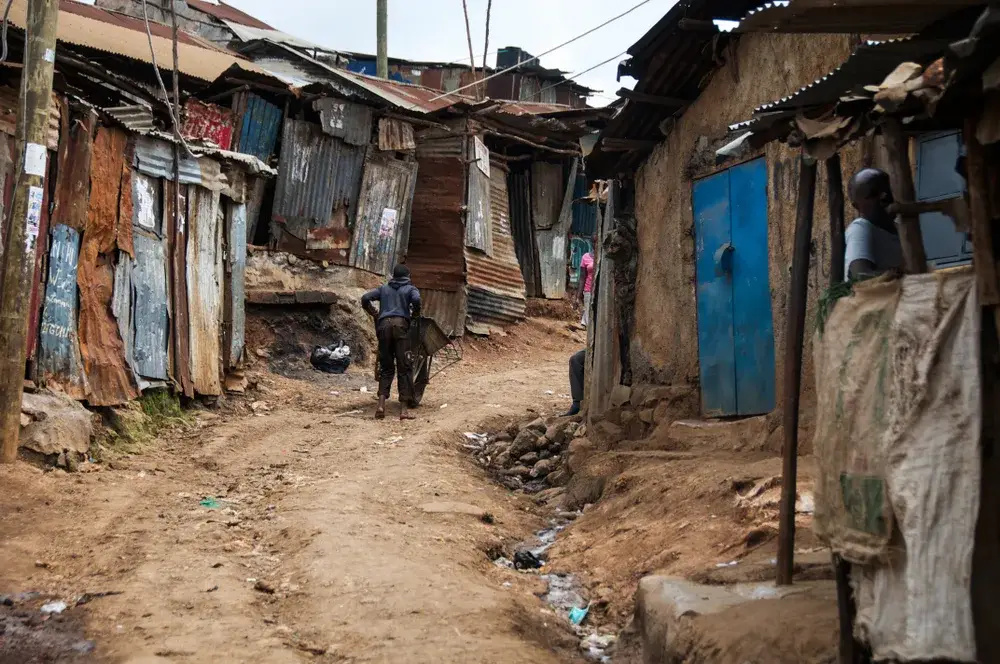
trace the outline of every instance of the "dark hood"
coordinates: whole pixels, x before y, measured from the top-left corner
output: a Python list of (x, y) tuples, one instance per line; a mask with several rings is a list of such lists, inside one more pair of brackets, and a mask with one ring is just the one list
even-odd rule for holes
[(409, 277), (403, 277), (401, 278), (394, 278), (389, 281), (388, 285), (394, 289), (398, 290), (404, 286), (412, 284)]

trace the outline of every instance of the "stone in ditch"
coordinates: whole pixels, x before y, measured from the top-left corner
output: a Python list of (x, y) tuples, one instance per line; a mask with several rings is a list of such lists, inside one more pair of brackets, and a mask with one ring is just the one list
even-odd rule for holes
[(512, 422), (512, 423), (508, 425), (505, 431), (512, 441), (517, 436), (520, 431), (520, 426), (516, 422)]
[(639, 414), (639, 418), (643, 423), (650, 424), (654, 424), (654, 410), (650, 408), (640, 410)]
[(574, 437), (577, 432), (581, 426), (581, 424), (574, 422), (570, 422), (565, 425), (564, 429), (565, 437), (570, 438)]
[(503, 442), (508, 443), (512, 441), (513, 438), (508, 432), (504, 431), (497, 434), (494, 439), (497, 443)]
[(528, 452), (520, 457), (519, 460), (522, 463), (527, 466), (533, 466), (539, 459), (539, 454), (536, 452)]
[(512, 457), (519, 457), (535, 449), (538, 443), (539, 435), (533, 431), (527, 428), (520, 432), (511, 445), (509, 452)]
[(539, 418), (527, 424), (527, 425), (523, 428), (534, 432), (540, 436), (546, 432), (547, 426), (543, 418)]
[(552, 472), (546, 476), (546, 480), (549, 485), (553, 487), (563, 487), (569, 482), (569, 473), (564, 469), (559, 469)]
[(531, 469), (523, 465), (516, 465), (511, 468), (507, 470), (505, 474), (508, 476), (514, 476), (525, 477), (530, 476)]
[(566, 424), (554, 424), (547, 428), (545, 434), (545, 438), (553, 443), (558, 444), (565, 440), (566, 434)]
[(555, 468), (555, 462), (551, 459), (544, 459), (538, 461), (530, 471), (530, 477), (535, 478), (544, 477), (551, 473)]

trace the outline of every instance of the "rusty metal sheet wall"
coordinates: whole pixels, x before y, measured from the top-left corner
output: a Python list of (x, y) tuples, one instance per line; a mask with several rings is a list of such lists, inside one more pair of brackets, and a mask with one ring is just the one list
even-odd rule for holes
[(134, 350), (134, 332), (132, 322), (132, 279), (134, 264), (132, 257), (124, 251), (119, 251), (117, 263), (114, 268), (114, 280), (111, 307), (111, 311), (117, 323), (119, 335), (124, 344), (126, 363), (133, 374), (133, 378), (141, 390), (140, 379), (135, 367)]
[[(12, 136), (16, 136), (16, 121), (22, 106), (19, 89), (9, 86), (2, 86), (0, 90), (0, 132)], [(61, 107), (57, 93), (53, 92), (52, 99), (49, 109), (49, 121), (47, 139), (47, 149), (54, 151), (59, 150), (60, 120)]]
[(467, 313), (466, 304), (466, 293), (464, 288), (454, 291), (446, 291), (427, 288), (420, 288), (422, 306), (421, 315), (435, 320), (441, 328), (443, 332), (449, 336), (460, 336), (464, 333)]
[(417, 174), (417, 162), (408, 162), (392, 159), (380, 154), (370, 153), (366, 161), (354, 231), (351, 265), (382, 275), (390, 275), (394, 265), (404, 253), (403, 239), (409, 236), (410, 213), (413, 189), (412, 183)]
[(133, 355), (137, 373), (145, 379), (168, 380), (168, 354), (169, 332), (168, 297), (166, 255), (164, 241), (137, 231), (134, 237), (136, 259), (132, 274), (133, 306), (132, 322), (134, 333)]
[(511, 236), (508, 209), (507, 172), (498, 164), (494, 164), (491, 170), (490, 187), (493, 256), (489, 256), (472, 249), (465, 249), (468, 274), (468, 309), (470, 317), (480, 322), (509, 324), (525, 318), (525, 286)]
[(272, 218), (279, 230), (286, 232), (304, 243), (306, 252), (313, 251), (347, 250), (350, 246), (350, 225), (355, 219), (364, 166), (365, 148), (348, 145), (343, 140), (323, 134), (317, 124), (287, 119), (284, 130), (279, 171), (274, 200)]
[(58, 174), (55, 186), (55, 193), (52, 220), (53, 225), (63, 224), (79, 231), (84, 229), (86, 224), (93, 142), (93, 132), (96, 121), (96, 114), (92, 111), (79, 117), (64, 117), (64, 125), (58, 158)]
[(572, 221), (572, 197), (578, 163), (574, 161), (570, 171), (570, 175), (561, 192), (559, 209), (556, 215), (555, 222), (550, 228), (541, 229), (536, 226), (535, 235), (539, 258), (541, 293), (545, 298), (560, 299), (565, 295), (566, 289), (567, 263), (569, 257), (568, 244), (568, 235)]
[(380, 118), (378, 125), (378, 148), (383, 151), (409, 151), (417, 149), (413, 125), (407, 122), (391, 118)]
[(313, 108), (320, 114), (322, 131), (326, 134), (341, 138), (349, 144), (357, 146), (366, 146), (371, 142), (372, 126), (372, 109), (366, 106), (328, 97), (324, 97), (313, 101)]
[[(135, 145), (135, 170), (153, 177), (174, 181), (174, 145), (155, 138), (139, 136)], [(208, 157), (193, 159), (184, 153), (182, 148), (179, 173), (181, 184), (193, 184), (215, 191), (220, 191), (226, 187), (226, 179), (222, 173), (220, 163)]]
[(533, 225), (535, 229), (551, 229), (558, 220), (564, 191), (563, 174), (562, 164), (537, 161), (532, 163), (531, 170), (531, 205)]
[(452, 157), (420, 158), (413, 201), (406, 261), (414, 281), (420, 287), (454, 292), (464, 288), (465, 280), (464, 245), (464, 228), (461, 209), (464, 203), (464, 167), (459, 152)]
[(238, 118), (239, 131), (234, 136), (231, 150), (255, 156), (266, 163), (272, 157), (282, 125), (282, 110), (277, 106), (250, 92), (241, 92), (234, 96), (233, 109)]
[(129, 139), (123, 130), (103, 127), (98, 130), (93, 147), (87, 221), (79, 257), (77, 276), (80, 300), (79, 327), (80, 348), (90, 389), (87, 399), (91, 406), (110, 406), (123, 404), (137, 397), (138, 393), (132, 373), (126, 362), (125, 345), (111, 311), (114, 287), (113, 263), (116, 252), (116, 234), (119, 218), (121, 186)]
[(223, 302), (223, 270), (220, 217), (220, 194), (198, 187), (192, 187), (189, 191), (189, 203), (187, 261), (187, 287), (190, 333), (190, 358), (192, 379), (196, 393), (208, 395), (221, 395), (220, 369), (221, 365), (220, 331), (222, 324)]
[(231, 146), (235, 123), (235, 116), (232, 110), (191, 98), (184, 104), (182, 126), (181, 130), (184, 137), (188, 139), (210, 141), (223, 150), (229, 150)]
[(530, 170), (513, 171), (509, 177), (509, 208), (511, 233), (527, 296), (532, 297), (540, 296), (538, 255), (531, 215), (531, 187)]
[(38, 373), (41, 384), (59, 389), (74, 399), (84, 399), (89, 391), (83, 367), (79, 344), (77, 318), (77, 269), (80, 245), (80, 232), (66, 225), (59, 224), (52, 228), (47, 283), (41, 320), (38, 359)]
[[(467, 207), (465, 227), (465, 247), (472, 247), (488, 254), (492, 254), (491, 207), (490, 179), (476, 163), (468, 163), (468, 178)], [(468, 156), (470, 162), (477, 157), (470, 141)]]
[[(170, 244), (170, 279), (168, 283), (171, 291), (172, 308), (171, 313), (172, 332), (171, 349), (172, 360), (171, 364), (172, 372), (171, 376), (180, 387), (183, 394), (189, 398), (194, 396), (194, 386), (191, 375), (190, 348), (190, 321), (188, 297), (187, 261), (189, 205), (189, 186), (168, 182), (165, 186), (163, 225)], [(175, 197), (179, 199), (176, 224), (174, 219)]]
[(231, 203), (229, 207), (227, 254), (227, 266), (229, 289), (227, 295), (230, 314), (229, 319), (227, 358), (227, 365), (231, 367), (242, 361), (245, 342), (245, 281), (247, 261), (247, 205)]

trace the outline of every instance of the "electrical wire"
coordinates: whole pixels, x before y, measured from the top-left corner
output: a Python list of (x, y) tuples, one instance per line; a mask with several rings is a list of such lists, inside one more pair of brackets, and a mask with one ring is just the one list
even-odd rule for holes
[[(551, 85), (542, 88), (533, 96), (538, 95), (538, 101), (541, 101), (541, 93), (545, 91), (556, 87), (562, 85), (574, 82), (572, 79), (576, 77), (581, 76), (609, 63), (627, 54), (627, 50), (622, 52), (584, 70), (570, 74), (563, 80)], [(519, 103), (516, 101), (507, 101), (503, 105)], [(594, 95), (609, 97), (608, 95)], [(533, 101), (531, 100), (520, 100), (523, 101)]]
[(8, 51), (8, 38), (9, 14), (12, 8), (13, 0), (8, 0), (3, 16), (2, 23), (2, 32), (0, 32), (0, 40), (2, 40), (2, 52), (0, 52), (0, 63), (7, 61)]
[(429, 100), (431, 102), (439, 100), (450, 95), (455, 94), (485, 82), (496, 77), (510, 72), (526, 64), (537, 60), (563, 47), (575, 42), (620, 19), (652, 1), (653, 0), (643, 0), (622, 13), (607, 20), (601, 24), (562, 43), (536, 56), (533, 56), (512, 66), (497, 72), (479, 81), (460, 87), (453, 91), (444, 93)]
[(171, 96), (167, 91), (166, 87), (161, 75), (156, 59), (147, 8), (147, 0), (141, 0), (142, 2), (144, 23), (149, 45), (154, 72), (157, 80), (164, 95), (173, 126), (173, 132), (175, 137), (183, 146), (188, 155), (193, 159), (197, 159), (197, 155), (194, 154), (180, 132), (180, 126), (179, 115), (177, 111), (179, 104), (179, 100), (170, 101)]

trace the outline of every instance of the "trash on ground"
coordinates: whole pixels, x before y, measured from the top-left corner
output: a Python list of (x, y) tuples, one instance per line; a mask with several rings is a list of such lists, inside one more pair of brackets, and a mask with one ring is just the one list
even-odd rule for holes
[(102, 591), (104, 592), (84, 593), (78, 597), (75, 603), (77, 607), (88, 603), (95, 599), (119, 595), (123, 594), (123, 591)]
[(359, 392), (364, 393), (368, 393), (369, 390), (368, 390), (367, 386), (362, 386), (359, 388)]
[(313, 367), (322, 372), (334, 374), (343, 374), (351, 364), (351, 348), (342, 342), (328, 346), (319, 346), (315, 347), (310, 356), (310, 361)]
[(737, 566), (738, 565), (738, 561), (732, 561), (720, 563), (718, 563), (714, 566), (717, 568), (721, 568)]
[(225, 505), (213, 497), (209, 496), (202, 499), (199, 503), (200, 506), (209, 509), (213, 510), (220, 509)]
[(44, 614), (60, 614), (67, 609), (68, 605), (65, 601), (59, 600), (46, 603), (40, 607), (40, 611)]
[(544, 564), (542, 560), (538, 558), (535, 554), (529, 551), (519, 551), (515, 553), (513, 561), (514, 568), (519, 570), (528, 569), (536, 569), (542, 567)]
[(582, 608), (575, 607), (570, 609), (569, 614), (569, 619), (572, 625), (580, 625), (584, 620), (589, 612), (589, 606)]

